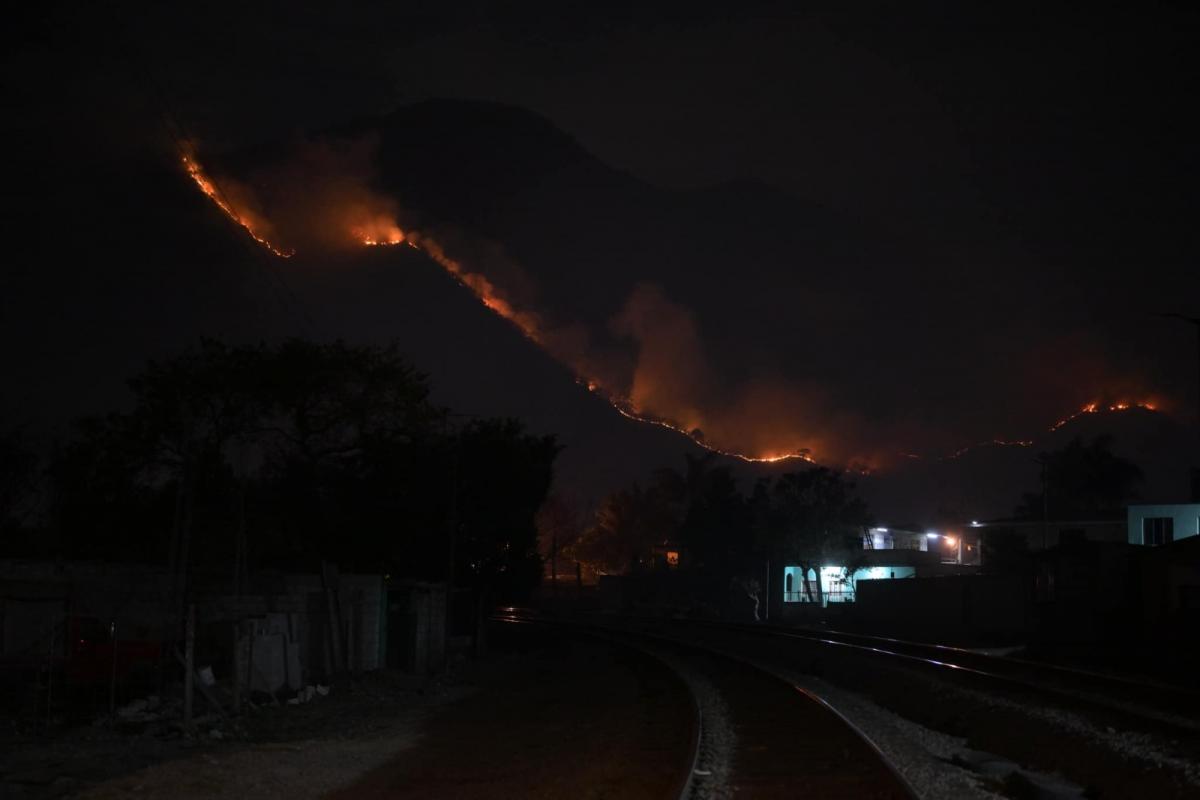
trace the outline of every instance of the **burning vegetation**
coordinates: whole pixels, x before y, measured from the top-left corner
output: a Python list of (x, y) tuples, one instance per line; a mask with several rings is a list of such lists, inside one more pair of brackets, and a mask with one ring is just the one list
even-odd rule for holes
[(269, 228), (268, 223), (244, 207), (235, 208), (226, 195), (206, 173), (194, 157), (186, 154), (182, 156), (182, 162), (188, 175), (204, 194), (210, 198), (231, 220), (244, 229), (250, 237), (278, 257), (287, 258), (293, 255), (294, 251), (284, 249), (267, 238), (266, 232)]
[[(432, 234), (401, 225), (396, 202), (367, 188), (374, 144), (352, 143), (340, 150), (325, 143), (312, 147), (298, 158), (304, 178), (284, 181), (303, 184), (305, 192), (282, 192), (270, 206), (280, 230), (293, 232), (300, 244), (329, 248), (407, 246), (422, 252), (493, 312), (514, 325), (527, 338), (574, 371), (579, 384), (608, 403), (625, 418), (677, 432), (709, 452), (751, 463), (842, 461), (852, 471), (865, 475), (893, 461), (895, 457), (918, 459), (929, 457), (915, 452), (886, 453), (861, 442), (838, 441), (837, 431), (861, 431), (863, 425), (840, 409), (822, 401), (819, 390), (762, 383), (749, 385), (717, 405), (696, 400), (714, 396), (713, 387), (723, 382), (708, 374), (697, 326), (688, 311), (666, 298), (658, 288), (648, 284), (636, 286), (624, 309), (612, 320), (612, 333), (636, 344), (634, 362), (595, 350), (581, 326), (556, 327), (525, 307), (482, 272), (469, 269)], [(220, 210), (272, 255), (288, 259), (296, 250), (279, 242), (277, 228), (259, 211), (252, 192), (233, 179), (214, 180), (190, 153), (181, 158), (187, 175)], [(1083, 415), (1134, 409), (1158, 411), (1158, 403), (1148, 400), (1089, 403), (1047, 428), (1051, 433)], [(939, 458), (953, 460), (981, 447), (1031, 447), (1034, 440), (993, 438), (960, 448)], [(835, 420), (837, 424), (804, 430), (803, 417)]]
[(1085, 415), (1106, 412), (1121, 412), (1136, 408), (1151, 411), (1158, 411), (1158, 404), (1150, 400), (1140, 401), (1122, 401), (1111, 403), (1092, 402), (1087, 404), (1074, 413), (1063, 418), (1054, 423), (1048, 430), (1052, 432), (1058, 430), (1072, 421)]

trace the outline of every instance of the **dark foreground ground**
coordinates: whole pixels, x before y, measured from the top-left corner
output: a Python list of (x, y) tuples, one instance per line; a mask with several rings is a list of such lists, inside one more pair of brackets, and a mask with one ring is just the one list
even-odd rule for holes
[(447, 678), (426, 682), (384, 672), (362, 677), (353, 684), (335, 685), (330, 695), (301, 706), (266, 707), (232, 724), (206, 720), (190, 737), (151, 726), (141, 732), (117, 733), (99, 725), (70, 727), (40, 734), (19, 734), (9, 725), (0, 741), (0, 800), (67, 798), (271, 798), (362, 797), (481, 798), (530, 797), (631, 798), (668, 796), (676, 789), (690, 751), (692, 707), (686, 687), (665, 666), (633, 650), (585, 639), (557, 639), (507, 625), (493, 637), (487, 657), (459, 665)]
[(419, 742), (350, 786), (333, 794), (332, 798), (481, 798), (662, 798), (677, 793), (690, 766), (692, 706), (686, 686), (662, 664), (637, 651), (587, 639), (555, 637), (543, 631), (512, 625), (503, 633), (510, 656), (480, 682), (480, 691), (456, 703), (429, 721)]

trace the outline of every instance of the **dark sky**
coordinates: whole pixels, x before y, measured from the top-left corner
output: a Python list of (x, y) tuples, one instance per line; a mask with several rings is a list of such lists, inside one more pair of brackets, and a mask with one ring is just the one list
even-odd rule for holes
[[(1062, 256), (1063, 241), (1094, 238), (1112, 225), (1076, 229), (1087, 217), (1162, 229), (1180, 218), (1193, 129), (1188, 108), (1195, 94), (1194, 14), (1142, 6), (1137, 13), (1056, 16), (1019, 9), (925, 13), (912, 4), (874, 12), (814, 4), (806, 14), (787, 10), (793, 4), (746, 3), (720, 13), (704, 13), (685, 3), (655, 7), (536, 3), (432, 3), (341, 5), (336, 12), (310, 12), (292, 3), (207, 7), (202, 15), (158, 8), (113, 19), (138, 44), (198, 134), (216, 147), (316, 127), (426, 97), (457, 97), (508, 102), (543, 114), (604, 161), (664, 186), (701, 186), (732, 179), (757, 179), (835, 206), (855, 208), (943, 240), (947, 235), (1045, 256)], [(1144, 244), (1121, 255), (1153, 261)]]
[[(1196, 402), (1190, 332), (1150, 312), (1200, 313), (1193, 194), (1195, 182), (1196, 13), (1146, 4), (1125, 13), (1052, 14), (1042, 7), (932, 12), (912, 4), (742, 4), (715, 13), (679, 4), (447, 3), (342, 4), (317, 10), (298, 4), (125, 5), (111, 12), (63, 4), (28, 12), (7, 34), (5, 107), (12, 257), (3, 282), (4, 352), (16, 389), (6, 392), (4, 413), (22, 422), (112, 402), (118, 375), (203, 333), (247, 337), (279, 334), (273, 313), (312, 333), (377, 338), (410, 335), (360, 274), (336, 284), (347, 304), (332, 311), (303, 275), (281, 276), (204, 251), (179, 199), (142, 192), (138, 177), (172, 158), (160, 113), (168, 106), (202, 150), (215, 153), (288, 138), (435, 97), (510, 104), (544, 117), (604, 168), (603, 202), (665, 210), (664, 235), (642, 229), (636, 214), (612, 214), (620, 229), (597, 222), (594, 239), (628, 239), (624, 262), (618, 246), (573, 238), (588, 207), (588, 178), (523, 193), (515, 210), (497, 201), (476, 219), (536, 284), (540, 313), (609, 331), (636, 279), (652, 282), (693, 321), (703, 344), (707, 383), (750, 385), (771, 381), (793, 386), (813, 429), (888, 439), (883, 449), (948, 448), (982, 438), (1024, 436), (1090, 399), (1154, 396), (1183, 417)], [(531, 415), (586, 450), (591, 413), (569, 420), (539, 390), (506, 395), (501, 376), (474, 384), (465, 376), (496, 362), (468, 341), (418, 354), (445, 368), (449, 399), (481, 410)], [(404, 286), (407, 321), (443, 296), (428, 287)], [(511, 367), (538, 388), (558, 378), (540, 364)], [(547, 214), (565, 198), (584, 209), (574, 219)], [(586, 297), (564, 294), (575, 269), (591, 288)], [(458, 174), (464, 199), (484, 189)], [(143, 251), (131, 230), (154, 229)], [(300, 294), (299, 313), (281, 295)]]

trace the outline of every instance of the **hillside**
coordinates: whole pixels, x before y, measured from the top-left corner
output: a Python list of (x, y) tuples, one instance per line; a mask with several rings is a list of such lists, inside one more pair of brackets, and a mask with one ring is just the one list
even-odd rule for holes
[[(979, 334), (998, 320), (978, 313), (953, 278), (952, 257), (877, 220), (859, 219), (758, 183), (736, 183), (682, 192), (653, 186), (600, 162), (547, 121), (519, 108), (438, 100), (409, 106), (292, 143), (268, 143), (207, 161), (259, 189), (255, 179), (317, 141), (336, 136), (372, 140), (371, 190), (395, 199), (406, 224), (442, 232), (517, 296), (555, 324), (584, 326), (603, 353), (635, 360), (637, 348), (612, 324), (640, 282), (652, 282), (698, 333), (694, 355), (705, 376), (699, 400), (735, 409), (744, 388), (785, 386), (771, 412), (801, 420), (812, 435), (885, 454), (896, 466), (862, 479), (862, 488), (882, 514), (927, 515), (942, 509), (973, 509), (982, 516), (1003, 514), (1028, 487), (1028, 462), (1037, 449), (1094, 427), (1133, 425), (1134, 417), (1080, 419), (1030, 448), (981, 448), (953, 461), (894, 462), (894, 453), (919, 446), (924, 454), (946, 453), (1000, 431), (1033, 432), (1088, 397), (1021, 392), (1020, 338)], [(465, 413), (517, 415), (538, 431), (557, 432), (565, 443), (560, 482), (590, 500), (698, 448), (676, 433), (628, 421), (576, 383), (574, 375), (485, 309), (437, 265), (413, 251), (321, 251), (282, 260), (264, 254), (188, 183), (168, 149), (139, 163), (59, 163), (49, 174), (63, 186), (43, 210), (31, 241), (56, 241), (53, 253), (21, 260), (8, 285), (6, 315), (14, 330), (33, 330), (55, 314), (94, 320), (94, 333), (85, 344), (49, 329), (33, 343), (41, 358), (23, 362), (9, 401), (44, 422), (121, 404), (121, 380), (148, 357), (162, 356), (205, 334), (243, 340), (293, 335), (360, 340), (398, 339), (414, 363), (431, 372), (440, 400)], [(1152, 426), (1116, 437), (1151, 476), (1151, 494), (1174, 497), (1176, 432)], [(894, 305), (895, 288), (911, 280), (927, 280), (937, 315)], [(58, 275), (80, 259), (96, 265), (89, 281), (53, 298)], [(980, 367), (1014, 375), (1008, 395), (999, 395)], [(969, 356), (941, 344), (966, 337), (979, 345)], [(749, 466), (734, 462), (747, 478), (791, 466)], [(770, 427), (751, 431), (753, 442), (770, 442)], [(932, 357), (912, 358), (927, 343)]]

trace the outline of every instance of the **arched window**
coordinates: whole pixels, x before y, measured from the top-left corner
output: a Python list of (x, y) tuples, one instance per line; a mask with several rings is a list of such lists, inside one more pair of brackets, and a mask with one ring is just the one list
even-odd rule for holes
[(785, 576), (785, 593), (790, 593), (794, 590), (792, 589), (793, 583), (793, 574), (789, 571)]

